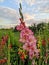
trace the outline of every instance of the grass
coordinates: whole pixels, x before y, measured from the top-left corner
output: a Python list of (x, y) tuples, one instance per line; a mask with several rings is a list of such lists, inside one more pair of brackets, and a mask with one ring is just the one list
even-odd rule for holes
[[(2, 36), (7, 35), (10, 37), (11, 41), (11, 43), (14, 43), (14, 41), (18, 43), (19, 39), (19, 32), (14, 32), (14, 30), (12, 29), (0, 29), (0, 41), (2, 37)], [(16, 43), (15, 42), (15, 44), (16, 44)]]
[[(20, 59), (19, 55), (17, 53), (18, 52), (18, 47), (21, 47), (23, 45), (19, 42), (20, 32), (17, 31), (17, 32), (14, 32), (14, 30), (13, 29), (0, 29), (0, 41), (1, 41), (3, 35), (4, 36), (4, 35), (8, 35), (10, 39), (10, 41), (8, 41), (8, 44), (10, 45), (11, 43), (13, 46), (11, 50), (7, 49), (8, 47), (5, 46), (4, 54), (5, 53), (6, 57), (9, 59), (8, 62), (9, 62), (8, 64), (7, 63), (2, 65), (9, 65), (9, 63), (11, 63), (11, 65), (18, 65), (18, 63), (19, 63)], [(40, 42), (40, 44), (42, 44), (41, 40), (42, 41), (42, 39), (45, 39), (46, 40), (46, 46), (44, 47), (42, 45), (40, 45), (40, 56), (42, 56), (42, 58), (41, 59), (38, 59), (38, 62), (36, 61), (37, 62), (37, 65), (41, 65), (41, 63), (43, 63), (43, 65), (46, 65), (46, 64), (44, 64), (44, 61), (42, 61), (44, 58), (47, 58), (44, 55), (46, 51), (49, 50), (49, 41), (48, 41), (48, 38), (49, 38), (49, 29), (47, 28), (43, 30), (40, 29), (39, 31), (37, 29), (35, 35), (36, 37), (38, 37), (38, 41), (37, 41), (37, 44), (39, 44), (38, 42)], [(49, 56), (48, 56), (48, 59), (49, 59)], [(5, 52), (7, 51), (8, 53)], [(8, 54), (8, 57), (7, 54)], [(43, 52), (43, 51), (45, 51)], [(41, 59), (43, 59), (41, 60)], [(39, 62), (39, 64), (38, 63)], [(1, 57), (1, 56), (0, 56)], [(19, 60), (19, 61), (18, 61)], [(49, 61), (48, 61), (49, 62)], [(48, 64), (49, 64), (49, 63)], [(23, 65), (23, 64), (22, 65)]]

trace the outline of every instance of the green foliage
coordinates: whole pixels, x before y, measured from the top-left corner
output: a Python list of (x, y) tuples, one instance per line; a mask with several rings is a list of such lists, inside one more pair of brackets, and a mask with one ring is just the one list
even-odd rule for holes
[[(18, 55), (18, 48), (20, 48), (23, 45), (19, 42), (20, 32), (16, 31), (13, 30), (13, 29), (0, 29), (0, 42), (2, 38), (2, 36), (7, 35), (9, 36), (8, 42), (6, 43), (6, 45), (4, 46), (4, 52), (3, 52), (5, 54), (4, 57), (7, 57), (8, 58), (8, 60), (6, 64), (3, 64), (3, 65), (9, 65), (9, 62), (11, 65), (26, 65), (27, 64), (27, 65), (31, 65), (31, 61), (28, 58), (27, 59), (25, 59), (25, 62), (22, 61), (20, 58), (20, 56)], [(38, 31), (38, 27), (40, 24), (38, 24), (37, 26), (35, 24), (34, 27), (32, 26), (32, 27), (30, 27), (30, 28), (33, 32), (36, 32), (34, 33), (37, 39), (38, 38), (38, 40), (37, 40), (37, 48), (38, 48), (38, 43), (40, 43), (40, 46), (39, 49), (40, 49), (40, 56), (39, 59), (38, 58), (34, 58), (35, 62), (36, 65), (46, 65), (45, 61), (46, 57), (45, 54), (47, 52), (48, 53), (48, 62), (47, 65), (49, 65), (49, 53), (48, 52), (49, 52), (49, 42), (48, 39), (49, 39), (49, 24), (44, 24), (45, 25), (41, 24), (41, 27), (40, 26)], [(42, 45), (42, 41), (44, 39), (46, 40), (46, 46), (44, 46)], [(12, 48), (8, 48), (9, 45), (12, 44)], [(0, 56), (0, 59), (1, 59), (1, 56)], [(44, 27), (44, 29), (42, 29)], [(34, 28), (35, 27), (35, 28)], [(33, 28), (34, 28), (34, 29)], [(3, 58), (3, 57), (2, 58)], [(8, 64), (7, 63), (8, 63)]]

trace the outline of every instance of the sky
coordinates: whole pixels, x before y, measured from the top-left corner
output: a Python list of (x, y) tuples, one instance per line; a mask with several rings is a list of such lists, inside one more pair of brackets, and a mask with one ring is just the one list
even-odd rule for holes
[[(19, 4), (21, 1), (22, 6), (22, 10), (24, 17), (24, 19), (28, 25), (29, 24), (31, 23), (32, 25), (32, 21), (37, 20), (48, 19), (49, 21), (49, 0), (0, 0), (0, 21), (1, 23), (0, 24), (7, 24), (11, 23), (9, 24), (14, 24), (18, 23), (19, 24), (18, 20), (19, 21), (20, 14), (19, 16)], [(8, 22), (7, 23), (7, 21), (8, 21)], [(30, 23), (30, 21), (31, 21), (31, 22)], [(3, 22), (4, 22), (5, 23), (3, 23)]]

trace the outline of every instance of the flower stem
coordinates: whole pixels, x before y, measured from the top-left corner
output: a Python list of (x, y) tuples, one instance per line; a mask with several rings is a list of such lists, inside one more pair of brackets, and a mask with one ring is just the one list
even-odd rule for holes
[(8, 60), (7, 64), (10, 65), (10, 47), (9, 49), (10, 43), (10, 37), (8, 40)]

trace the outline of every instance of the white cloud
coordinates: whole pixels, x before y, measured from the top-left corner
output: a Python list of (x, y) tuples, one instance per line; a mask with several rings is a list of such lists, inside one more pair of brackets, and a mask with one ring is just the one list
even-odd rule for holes
[(0, 0), (0, 2), (4, 2), (4, 0)]
[[(11, 8), (7, 8), (7, 7), (0, 7), (0, 20), (2, 20), (3, 21), (4, 19), (10, 20), (11, 22), (10, 22), (11, 24), (18, 24), (19, 22), (18, 21), (19, 21), (19, 15), (17, 11)], [(3, 20), (2, 19), (3, 19)], [(7, 21), (6, 21), (7, 22)]]
[(24, 0), (27, 4), (32, 5), (35, 3), (35, 0)]
[(16, 3), (24, 3), (24, 2), (30, 5), (34, 4), (35, 0), (18, 0), (20, 1), (16, 0), (12, 0)]
[(44, 20), (42, 19), (46, 20), (49, 19), (49, 14), (47, 13), (38, 13), (40, 14), (36, 14), (35, 17), (36, 20)]
[[(33, 12), (38, 12), (38, 11), (43, 13), (46, 12), (44, 13), (49, 13), (49, 0), (18, 0), (20, 1), (16, 0), (13, 0), (16, 5), (18, 2), (18, 5), (21, 1), (22, 5), (24, 3), (28, 4), (28, 6), (35, 6), (31, 9), (33, 9)], [(23, 7), (24, 7), (24, 6), (23, 5)], [(24, 10), (25, 10), (25, 9), (24, 8)]]
[(49, 0), (36, 0), (34, 4), (34, 6), (32, 10), (32, 12), (34, 12), (37, 13), (35, 12), (39, 13), (37, 12), (42, 13), (49, 13)]
[(30, 15), (29, 13), (25, 13), (24, 15), (24, 19), (27, 20), (34, 19), (34, 15)]
[(12, 0), (16, 3), (21, 3), (19, 2), (24, 3), (24, 2), (31, 6), (34, 4), (39, 4), (42, 3), (40, 4), (44, 3), (49, 2), (49, 0), (18, 0), (20, 1), (16, 0)]
[[(18, 5), (21, 1), (22, 5), (23, 5), (24, 2), (24, 6), (22, 7), (24, 7), (23, 12), (24, 12), (23, 15), (24, 13), (24, 18), (29, 25), (31, 23), (29, 22), (27, 21), (32, 19), (33, 20), (34, 19), (38, 19), (42, 18), (43, 15), (43, 18), (48, 18), (49, 16), (45, 16), (49, 14), (42, 14), (45, 13), (49, 13), (49, 0), (9, 0), (14, 3), (18, 6)], [(11, 8), (0, 7), (0, 17), (8, 18), (9, 19), (16, 22), (11, 22), (14, 23), (18, 23), (19, 19), (18, 21), (19, 18), (19, 15), (17, 11)], [(0, 3), (2, 1), (3, 2), (5, 0), (0, 0)], [(31, 9), (32, 7), (31, 11), (30, 11), (29, 11), (31, 6)], [(32, 13), (32, 15), (28, 13), (32, 12), (30, 13)], [(29, 7), (29, 10), (26, 9), (28, 9)], [(37, 16), (36, 14), (37, 12)], [(26, 4), (27, 4), (27, 5), (26, 6)], [(28, 5), (28, 8), (27, 7)], [(24, 10), (25, 10), (26, 11), (24, 11)], [(39, 13), (41, 14), (38, 14)]]
[[(12, 25), (16, 24), (19, 24), (20, 23), (19, 20), (19, 14), (16, 10), (9, 8), (5, 7), (7, 8), (3, 7), (0, 7), (0, 21), (2, 21), (0, 24), (0, 25), (3, 24), (3, 25), (10, 24), (14, 24)], [(25, 13), (24, 16), (25, 21), (24, 19), (25, 22), (26, 20), (26, 25), (30, 25), (31, 23), (30, 24), (29, 20), (34, 19), (34, 15), (30, 15), (29, 13)]]

